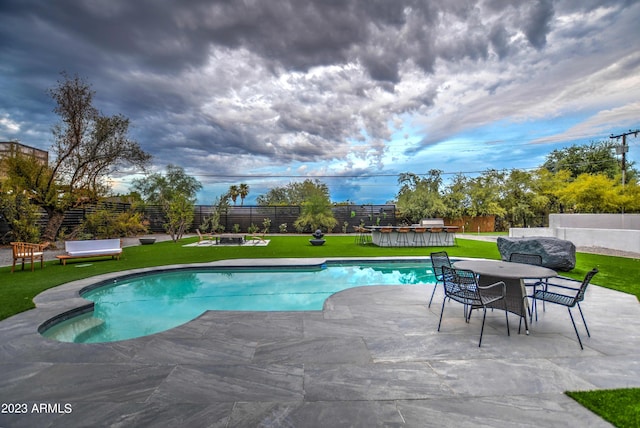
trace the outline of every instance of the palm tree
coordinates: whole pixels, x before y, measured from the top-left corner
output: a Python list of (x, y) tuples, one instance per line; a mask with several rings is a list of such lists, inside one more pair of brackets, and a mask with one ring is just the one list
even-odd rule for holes
[(248, 184), (244, 183), (239, 184), (239, 188), (238, 192), (241, 199), (241, 205), (242, 207), (245, 198), (248, 194), (249, 192), (249, 188)]
[(238, 186), (234, 185), (231, 185), (229, 188), (228, 194), (229, 196), (232, 200), (234, 204), (235, 206), (236, 204), (237, 197), (241, 194), (240, 193)]

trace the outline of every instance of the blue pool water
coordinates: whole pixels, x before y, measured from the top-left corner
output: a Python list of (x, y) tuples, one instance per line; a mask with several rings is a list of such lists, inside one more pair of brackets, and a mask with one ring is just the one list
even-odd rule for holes
[(434, 278), (428, 262), (389, 262), (370, 264), (360, 262), (356, 265), (343, 263), (312, 267), (241, 269), (198, 269), (178, 270), (147, 274), (117, 281), (83, 293), (83, 297), (95, 303), (93, 311), (54, 325), (43, 332), (44, 336), (63, 341), (88, 343), (107, 342), (135, 338), (167, 330), (192, 320), (208, 310), (243, 311), (296, 311), (321, 310), (326, 299), (334, 293), (357, 286), (376, 285), (420, 284), (433, 283)]

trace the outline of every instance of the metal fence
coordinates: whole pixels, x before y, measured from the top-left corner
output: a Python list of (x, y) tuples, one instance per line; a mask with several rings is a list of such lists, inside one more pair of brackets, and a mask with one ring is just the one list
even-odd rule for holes
[[(265, 218), (270, 220), (269, 233), (287, 232), (292, 233), (297, 232), (294, 223), (301, 213), (301, 206), (231, 206), (221, 213), (220, 224), (228, 231), (232, 231), (235, 224), (244, 233), (252, 224), (262, 230)], [(338, 224), (331, 232), (353, 232), (353, 226), (366, 225), (396, 225), (396, 206), (391, 204), (384, 205), (338, 205), (331, 208)], [(125, 203), (104, 203), (68, 210), (61, 227), (69, 233), (80, 226), (86, 217), (100, 209), (106, 209), (115, 213), (123, 212), (130, 209), (132, 205)], [(160, 206), (146, 206), (144, 218), (149, 222), (149, 231), (153, 233), (160, 233), (164, 232), (165, 217)], [(216, 207), (211, 205), (195, 205), (194, 210), (194, 219), (191, 229), (193, 231), (203, 225), (212, 214)], [(43, 230), (47, 220), (46, 214), (42, 210), (38, 224)]]
[[(266, 218), (270, 220), (268, 233), (287, 232), (298, 232), (293, 224), (301, 214), (301, 206), (232, 206), (220, 214), (220, 223), (226, 231), (230, 231), (237, 227), (242, 231), (246, 231), (252, 224), (262, 230)], [(337, 221), (337, 225), (331, 232), (353, 232), (353, 227), (363, 224), (367, 225), (384, 224), (396, 224), (396, 205), (339, 205), (332, 208), (333, 214)], [(205, 222), (207, 218), (211, 216), (215, 207), (201, 205), (195, 207), (195, 216), (193, 227), (196, 228)]]

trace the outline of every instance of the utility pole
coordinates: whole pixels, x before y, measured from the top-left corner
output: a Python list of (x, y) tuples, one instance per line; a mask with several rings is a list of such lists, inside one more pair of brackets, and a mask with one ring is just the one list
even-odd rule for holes
[(640, 130), (636, 129), (637, 130), (629, 130), (628, 132), (617, 135), (611, 134), (610, 139), (617, 139), (622, 138), (622, 145), (616, 148), (616, 152), (622, 156), (621, 160), (622, 180), (622, 186), (624, 187), (625, 183), (626, 167), (626, 154), (628, 151), (628, 147), (626, 144), (626, 137), (633, 134), (636, 138)]

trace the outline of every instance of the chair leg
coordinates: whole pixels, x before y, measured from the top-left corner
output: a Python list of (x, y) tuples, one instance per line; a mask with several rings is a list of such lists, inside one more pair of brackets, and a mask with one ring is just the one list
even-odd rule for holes
[[(508, 311), (506, 309), (506, 304), (505, 306), (505, 313), (506, 321), (508, 336), (510, 336), (510, 329), (509, 324)], [(521, 316), (520, 321), (521, 323), (522, 318)]]
[(428, 306), (429, 307), (431, 306), (433, 298), (434, 298), (435, 293), (438, 283), (437, 281), (434, 286), (430, 300)]
[(571, 311), (570, 308), (567, 308), (573, 325), (577, 338), (578, 338), (579, 344), (582, 350), (584, 349), (579, 335), (578, 330), (576, 325)]
[(579, 303), (577, 303), (577, 306), (579, 310), (581, 316), (587, 333), (588, 335), (588, 337), (590, 337), (590, 333), (585, 319)]
[(479, 342), (479, 345), (477, 346), (481, 347), (481, 345), (483, 334), (484, 327), (486, 316), (486, 309), (487, 308), (483, 307), (483, 318), (481, 330)]
[(446, 300), (447, 299), (443, 299), (443, 301), (441, 311), (438, 327), (437, 331), (440, 331), (441, 323), (443, 315), (444, 308)]

